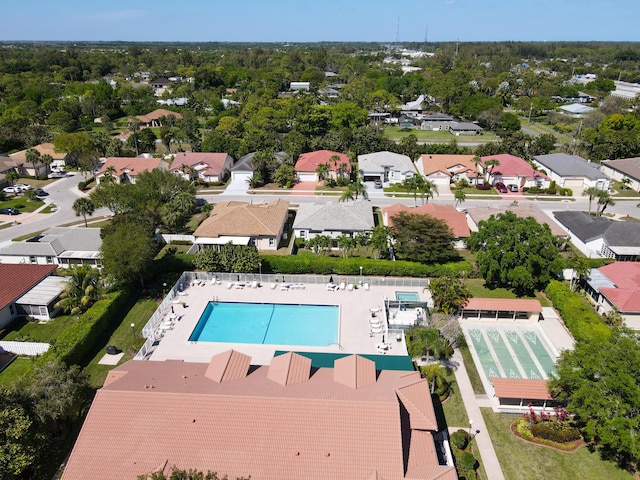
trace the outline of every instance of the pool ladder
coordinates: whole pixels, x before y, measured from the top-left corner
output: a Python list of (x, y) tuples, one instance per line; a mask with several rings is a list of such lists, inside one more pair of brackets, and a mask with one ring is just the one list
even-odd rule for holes
[(220, 301), (218, 296), (217, 295), (212, 297), (212, 302), (215, 303), (219, 303), (219, 301)]

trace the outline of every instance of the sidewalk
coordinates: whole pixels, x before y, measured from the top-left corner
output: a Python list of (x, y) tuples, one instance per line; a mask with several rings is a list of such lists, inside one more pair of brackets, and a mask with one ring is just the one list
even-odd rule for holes
[(457, 348), (451, 359), (452, 362), (456, 363), (460, 366), (454, 370), (457, 383), (461, 395), (467, 412), (468, 418), (473, 421), (473, 431), (479, 430), (481, 432), (474, 437), (484, 467), (489, 480), (504, 480), (504, 476), (502, 471), (486, 426), (477, 400), (467, 373), (462, 356)]

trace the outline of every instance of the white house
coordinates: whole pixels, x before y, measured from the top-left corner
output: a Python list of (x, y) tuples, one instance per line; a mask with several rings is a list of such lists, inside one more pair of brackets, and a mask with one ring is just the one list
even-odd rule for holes
[(594, 187), (600, 190), (607, 190), (610, 185), (610, 180), (605, 174), (601, 172), (599, 166), (588, 161), (580, 156), (563, 153), (555, 153), (546, 155), (538, 155), (533, 157), (533, 163), (540, 169), (545, 170), (552, 181), (555, 181), (558, 186), (572, 190), (574, 195), (578, 196), (582, 195), (583, 191), (588, 188)]
[(405, 179), (415, 176), (417, 172), (413, 162), (408, 156), (386, 151), (382, 151), (358, 156), (358, 165), (360, 176), (363, 181), (370, 181), (379, 180), (386, 184), (391, 184), (402, 183)]

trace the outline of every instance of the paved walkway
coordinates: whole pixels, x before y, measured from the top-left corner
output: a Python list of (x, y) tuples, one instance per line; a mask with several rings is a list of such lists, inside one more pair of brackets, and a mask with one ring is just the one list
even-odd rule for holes
[(460, 393), (463, 399), (468, 418), (473, 421), (473, 431), (481, 431), (474, 438), (484, 466), (488, 479), (493, 480), (504, 480), (504, 476), (482, 415), (480, 410), (480, 406), (472, 387), (469, 377), (466, 370), (462, 356), (459, 350), (455, 350), (454, 354), (450, 361), (459, 364), (458, 368), (454, 369), (456, 379)]

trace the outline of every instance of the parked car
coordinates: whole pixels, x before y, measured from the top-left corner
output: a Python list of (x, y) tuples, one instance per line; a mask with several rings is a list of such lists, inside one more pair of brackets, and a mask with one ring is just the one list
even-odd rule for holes
[(7, 208), (0, 208), (0, 214), (5, 215), (18, 215), (21, 213), (18, 209), (11, 207)]
[(47, 196), (49, 195), (46, 191), (41, 188), (38, 188), (35, 190), (36, 196)]
[(17, 186), (13, 185), (15, 186), (10, 186), (3, 188), (3, 192), (5, 193), (12, 194), (17, 194), (22, 193), (23, 190)]
[(375, 180), (374, 183), (374, 188), (379, 189), (383, 188), (383, 184), (381, 180)]
[(497, 188), (506, 188), (505, 184), (502, 182), (497, 182), (493, 185)]
[(519, 189), (518, 185), (514, 184), (511, 184), (507, 185), (508, 190), (510, 190), (512, 192), (518, 192), (519, 190)]
[(29, 185), (25, 184), (15, 184), (14, 187), (22, 189), (20, 190), (22, 191), (26, 190), (30, 190), (33, 188)]

